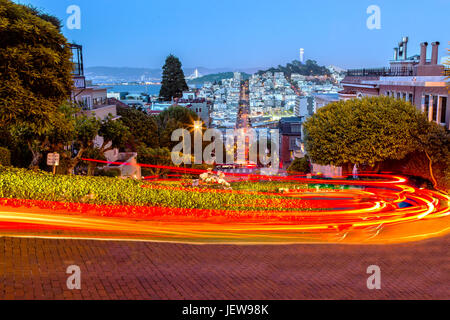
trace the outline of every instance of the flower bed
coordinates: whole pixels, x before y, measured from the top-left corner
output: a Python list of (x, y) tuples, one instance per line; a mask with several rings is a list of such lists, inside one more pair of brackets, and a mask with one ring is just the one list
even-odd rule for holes
[[(277, 211), (277, 214), (284, 211), (306, 211), (311, 210), (310, 204), (306, 201), (290, 198), (281, 194), (256, 190), (258, 183), (248, 184), (249, 190), (232, 190), (204, 189), (185, 187), (180, 183), (143, 182), (134, 180), (123, 180), (119, 178), (52, 175), (41, 171), (35, 172), (23, 169), (0, 167), (0, 199), (21, 199), (43, 201), (51, 205), (58, 203), (66, 203), (73, 207), (79, 206), (78, 210), (83, 210), (82, 204), (97, 205), (100, 212), (104, 207), (99, 206), (110, 206), (107, 211), (115, 210), (114, 206), (119, 206), (117, 210), (135, 210), (121, 206), (148, 207), (154, 210), (167, 211), (166, 214), (174, 214), (167, 208), (213, 210), (233, 210), (232, 215), (260, 215), (270, 210)], [(191, 214), (190, 210), (178, 210), (177, 214)], [(275, 185), (271, 184), (267, 191), (275, 191)], [(201, 215), (211, 215), (210, 211), (201, 213)], [(137, 210), (145, 210), (141, 208)]]

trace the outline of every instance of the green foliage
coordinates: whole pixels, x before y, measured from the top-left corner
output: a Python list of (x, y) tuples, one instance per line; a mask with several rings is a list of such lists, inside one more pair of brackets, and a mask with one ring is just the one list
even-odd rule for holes
[(171, 142), (171, 136), (174, 130), (181, 128), (192, 130), (195, 121), (202, 121), (195, 112), (187, 108), (180, 106), (172, 106), (159, 114), (156, 118), (159, 130), (159, 138), (161, 147), (166, 147), (172, 149), (179, 142)]
[(158, 128), (156, 120), (154, 116), (151, 116), (142, 111), (132, 108), (118, 108), (118, 114), (121, 118), (122, 123), (128, 128), (130, 132), (130, 136), (128, 142), (127, 142), (133, 150), (137, 150), (139, 145), (143, 144), (147, 147), (155, 148), (159, 146)]
[(307, 189), (309, 188), (307, 184), (300, 184), (294, 181), (260, 181), (256, 182), (246, 181), (241, 181), (239, 182), (231, 182), (231, 186), (233, 190), (242, 190), (258, 192), (280, 192), (280, 190), (287, 189), (293, 190), (296, 189)]
[[(83, 153), (83, 158), (99, 160), (105, 161), (106, 159), (104, 153), (98, 148), (91, 146), (90, 147), (86, 149)], [(81, 164), (87, 167), (88, 169), (86, 174), (91, 176), (95, 174), (95, 170), (100, 164), (96, 162), (90, 161), (81, 161)]]
[(330, 165), (340, 166), (352, 164), (365, 164), (371, 166), (387, 159), (401, 159), (414, 150), (416, 146), (414, 139), (419, 129), (419, 120), (422, 115), (414, 106), (407, 102), (388, 97), (374, 97), (370, 98), (356, 99), (332, 103), (322, 108), (305, 122), (304, 126), (306, 147), (308, 154), (314, 162), (323, 165)]
[(294, 73), (307, 76), (317, 76), (330, 75), (330, 71), (324, 66), (319, 66), (316, 61), (312, 60), (307, 60), (305, 64), (303, 64), (299, 61), (294, 60), (292, 63), (288, 63), (285, 67), (280, 65), (276, 68), (271, 68), (265, 71), (259, 71), (258, 74), (262, 74), (266, 72), (283, 72), (286, 76), (290, 77)]
[(9, 150), (5, 148), (1, 147), (0, 148), (0, 165), (5, 166), (10, 166), (11, 164), (11, 154)]
[(288, 173), (292, 174), (296, 174), (300, 173), (305, 174), (312, 172), (311, 171), (309, 160), (308, 158), (304, 157), (302, 158), (296, 158), (292, 163), (287, 170)]
[(0, 126), (17, 125), (37, 134), (42, 134), (51, 127), (52, 119), (58, 107), (70, 98), (72, 83), (71, 70), (72, 72), (71, 51), (67, 45), (67, 41), (55, 25), (42, 19), (42, 14), (38, 14), (31, 9), (14, 3), (8, 0), (0, 0)]
[(417, 150), (423, 152), (429, 156), (432, 162), (438, 162), (450, 158), (450, 133), (443, 127), (434, 122), (428, 121), (425, 116), (418, 118), (419, 130), (414, 136)]
[[(255, 215), (261, 215), (267, 208), (269, 203), (273, 206), (277, 206), (277, 200), (286, 199), (283, 195), (267, 195), (239, 193), (225, 193), (218, 190), (211, 190), (207, 192), (197, 189), (185, 190), (179, 183), (173, 184), (151, 184), (131, 179), (122, 179), (103, 177), (97, 177), (52, 175), (41, 171), (36, 172), (23, 169), (0, 167), (0, 198), (25, 199), (82, 203), (86, 202), (105, 205), (125, 205), (207, 209), (228, 209), (239, 210), (239, 214), (246, 214), (250, 212)], [(310, 210), (307, 205), (300, 204), (289, 208), (279, 208), (278, 211), (287, 211)]]
[[(206, 82), (217, 83), (225, 79), (230, 79), (234, 77), (234, 73), (232, 72), (224, 72), (222, 73), (210, 74), (194, 79), (188, 81), (189, 84), (203, 84)], [(242, 74), (241, 72), (242, 78), (243, 80), (247, 80), (250, 79), (251, 75), (243, 72)]]
[(182, 69), (182, 65), (179, 59), (173, 55), (169, 55), (166, 59), (165, 64), (163, 67), (162, 84), (159, 95), (162, 100), (170, 101), (174, 98), (178, 98), (182, 96), (182, 92), (189, 89), (186, 82), (184, 73)]
[(104, 142), (100, 149), (103, 152), (114, 149), (115, 148), (119, 148), (123, 147), (130, 137), (130, 133), (128, 127), (124, 125), (120, 119), (114, 121), (113, 118), (110, 114), (105, 120), (101, 122), (100, 128), (98, 134), (100, 136), (104, 139)]
[[(424, 181), (422, 185), (417, 185), (420, 187), (430, 188), (434, 187), (443, 190), (450, 191), (450, 157), (440, 159), (440, 161), (432, 162), (432, 167), (433, 177), (431, 176), (429, 167), (430, 163), (424, 152), (415, 151), (406, 155), (403, 159), (397, 160), (389, 160), (382, 162), (380, 170), (388, 172), (393, 172), (411, 177), (419, 177)], [(435, 179), (435, 183), (432, 182), (433, 178)]]
[[(164, 166), (173, 166), (171, 158), (171, 151), (167, 148), (147, 148), (141, 147), (138, 151), (138, 163), (151, 165)], [(162, 169), (157, 168), (153, 168), (143, 167), (144, 176), (148, 176), (161, 175), (165, 174), (169, 171)]]
[(108, 169), (98, 170), (97, 174), (98, 176), (109, 177), (119, 177), (121, 176), (121, 172), (120, 169), (116, 168), (112, 168), (114, 169)]
[(89, 147), (92, 143), (94, 139), (97, 135), (100, 129), (101, 123), (99, 120), (94, 117), (89, 117), (85, 115), (80, 115), (76, 117), (76, 125), (75, 123), (76, 131), (76, 142), (85, 148)]
[(61, 20), (54, 16), (50, 15), (31, 5), (27, 5), (25, 8), (27, 9), (33, 14), (46, 21), (50, 23), (54, 26), (59, 30), (61, 30), (63, 25), (62, 24)]
[(443, 127), (433, 122), (428, 121), (424, 115), (418, 119), (419, 128), (418, 132), (414, 135), (414, 141), (416, 144), (416, 151), (424, 155), (428, 165), (417, 171), (418, 176), (429, 178), (433, 182), (433, 186), (436, 188), (448, 191), (450, 187), (450, 133)]

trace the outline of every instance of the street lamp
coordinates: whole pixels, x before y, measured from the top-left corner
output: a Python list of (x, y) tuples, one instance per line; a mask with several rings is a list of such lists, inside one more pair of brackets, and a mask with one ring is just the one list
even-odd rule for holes
[(201, 121), (195, 121), (194, 124), (194, 129), (196, 130), (200, 130), (202, 128), (202, 124)]

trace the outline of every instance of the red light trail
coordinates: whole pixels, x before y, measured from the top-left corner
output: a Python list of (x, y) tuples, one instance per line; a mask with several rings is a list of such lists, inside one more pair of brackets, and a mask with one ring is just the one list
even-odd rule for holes
[[(282, 193), (185, 187), (181, 185), (171, 186), (155, 183), (143, 185), (147, 188), (165, 189), (199, 193), (206, 192), (260, 195), (262, 200), (242, 205), (228, 205), (221, 209), (204, 209), (132, 206), (116, 206), (7, 199), (0, 199), (0, 235), (28, 237), (98, 239), (106, 240), (167, 241), (197, 243), (289, 243), (312, 242), (369, 243), (391, 243), (417, 240), (447, 234), (450, 230), (449, 196), (435, 191), (416, 188), (408, 185), (407, 179), (398, 176), (360, 174), (362, 180), (334, 179), (312, 179), (301, 176), (277, 177), (271, 176), (249, 175), (247, 180), (272, 181), (289, 181), (300, 185), (311, 184), (331, 185), (335, 187), (326, 190), (302, 189), (285, 189)], [(143, 165), (141, 166), (201, 174), (206, 170)], [(246, 211), (240, 210), (245, 205)]]

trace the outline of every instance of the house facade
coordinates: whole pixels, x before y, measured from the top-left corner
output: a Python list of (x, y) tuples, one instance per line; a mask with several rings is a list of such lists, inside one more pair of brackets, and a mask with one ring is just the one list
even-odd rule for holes
[(341, 83), (344, 89), (339, 94), (341, 100), (382, 95), (404, 100), (410, 102), (423, 112), (424, 112), (430, 121), (434, 121), (449, 130), (450, 126), (449, 83), (446, 77), (448, 70), (444, 66), (438, 63), (438, 54), (439, 42), (435, 42), (431, 43), (431, 58), (427, 60), (427, 42), (421, 43), (420, 55), (407, 57), (407, 47), (408, 39), (406, 36), (394, 50), (394, 58), (390, 62), (390, 67), (386, 68), (349, 70), (346, 76)]

